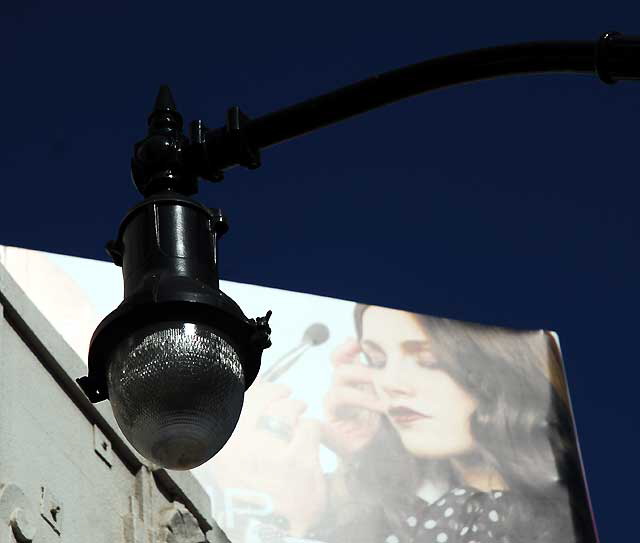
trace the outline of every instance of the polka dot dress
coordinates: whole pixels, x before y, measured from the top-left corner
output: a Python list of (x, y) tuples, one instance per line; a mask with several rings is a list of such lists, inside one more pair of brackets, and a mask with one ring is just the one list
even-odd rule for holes
[(388, 533), (381, 543), (510, 543), (510, 538), (502, 531), (502, 521), (504, 517), (505, 506), (502, 492), (496, 491), (485, 493), (466, 486), (453, 489), (431, 505), (421, 500), (415, 511), (406, 515), (406, 529), (400, 534)]

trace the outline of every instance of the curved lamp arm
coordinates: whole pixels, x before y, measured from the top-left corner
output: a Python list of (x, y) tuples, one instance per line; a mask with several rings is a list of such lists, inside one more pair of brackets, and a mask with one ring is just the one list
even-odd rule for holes
[[(533, 42), (480, 49), (436, 58), (384, 73), (255, 119), (249, 119), (236, 106), (228, 110), (226, 125), (210, 131), (201, 120), (192, 121), (190, 128), (190, 142), (183, 137), (182, 146), (181, 170), (189, 174), (190, 182), (182, 188), (171, 185), (172, 190), (190, 194), (196, 192), (197, 176), (212, 181), (222, 181), (224, 170), (240, 165), (253, 169), (259, 167), (261, 150), (320, 128), (402, 99), (454, 85), (515, 74), (544, 73), (562, 73), (597, 74), (602, 81), (609, 84), (622, 80), (640, 80), (640, 37), (632, 37), (610, 32), (602, 35), (598, 41), (561, 41)], [(174, 129), (182, 129), (182, 119), (177, 113), (169, 91), (165, 86), (165, 99), (159, 95), (155, 112), (170, 112), (175, 118)], [(134, 181), (143, 194), (150, 194), (148, 171), (155, 169), (138, 161), (133, 171)]]
[[(636, 37), (625, 37), (618, 33), (605, 33), (597, 42), (581, 41), (562, 41), (534, 42), (486, 48), (437, 58), (387, 72), (252, 120), (247, 119), (236, 109), (230, 110), (227, 126), (205, 132), (204, 141), (209, 164), (220, 171), (240, 164), (250, 167), (258, 167), (261, 150), (320, 128), (402, 99), (454, 85), (515, 74), (568, 72), (583, 74), (597, 74), (603, 82), (610, 84), (623, 79), (640, 79), (640, 39)], [(192, 128), (196, 143), (201, 132), (194, 121)]]

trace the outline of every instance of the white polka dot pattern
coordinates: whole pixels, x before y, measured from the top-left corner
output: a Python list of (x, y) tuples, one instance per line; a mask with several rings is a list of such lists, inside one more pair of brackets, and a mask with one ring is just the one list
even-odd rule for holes
[(509, 543), (510, 539), (506, 538), (500, 528), (504, 517), (503, 512), (507, 502), (503, 502), (504, 491), (482, 492), (470, 487), (458, 487), (451, 490), (431, 505), (421, 500), (417, 500), (416, 509), (405, 517), (405, 529), (400, 528), (379, 543)]

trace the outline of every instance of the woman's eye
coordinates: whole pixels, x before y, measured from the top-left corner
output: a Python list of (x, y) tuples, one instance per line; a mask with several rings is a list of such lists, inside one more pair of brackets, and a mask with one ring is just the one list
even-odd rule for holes
[(431, 356), (427, 356), (421, 357), (416, 357), (416, 362), (419, 367), (434, 369), (440, 367), (439, 362)]
[(363, 366), (379, 369), (385, 366), (385, 360), (378, 356), (373, 356), (361, 350), (360, 355), (360, 362)]

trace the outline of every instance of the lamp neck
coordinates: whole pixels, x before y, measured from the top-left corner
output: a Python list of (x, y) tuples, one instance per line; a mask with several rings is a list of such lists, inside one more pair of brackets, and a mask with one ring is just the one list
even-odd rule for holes
[(186, 284), (218, 289), (219, 283), (217, 267), (217, 243), (228, 227), (219, 209), (210, 209), (188, 198), (168, 191), (164, 191), (145, 200), (130, 210), (121, 223), (117, 239), (107, 245), (107, 249), (116, 264), (123, 267), (124, 290), (125, 300), (135, 296), (155, 302), (159, 292), (170, 283), (174, 287), (183, 280)]

